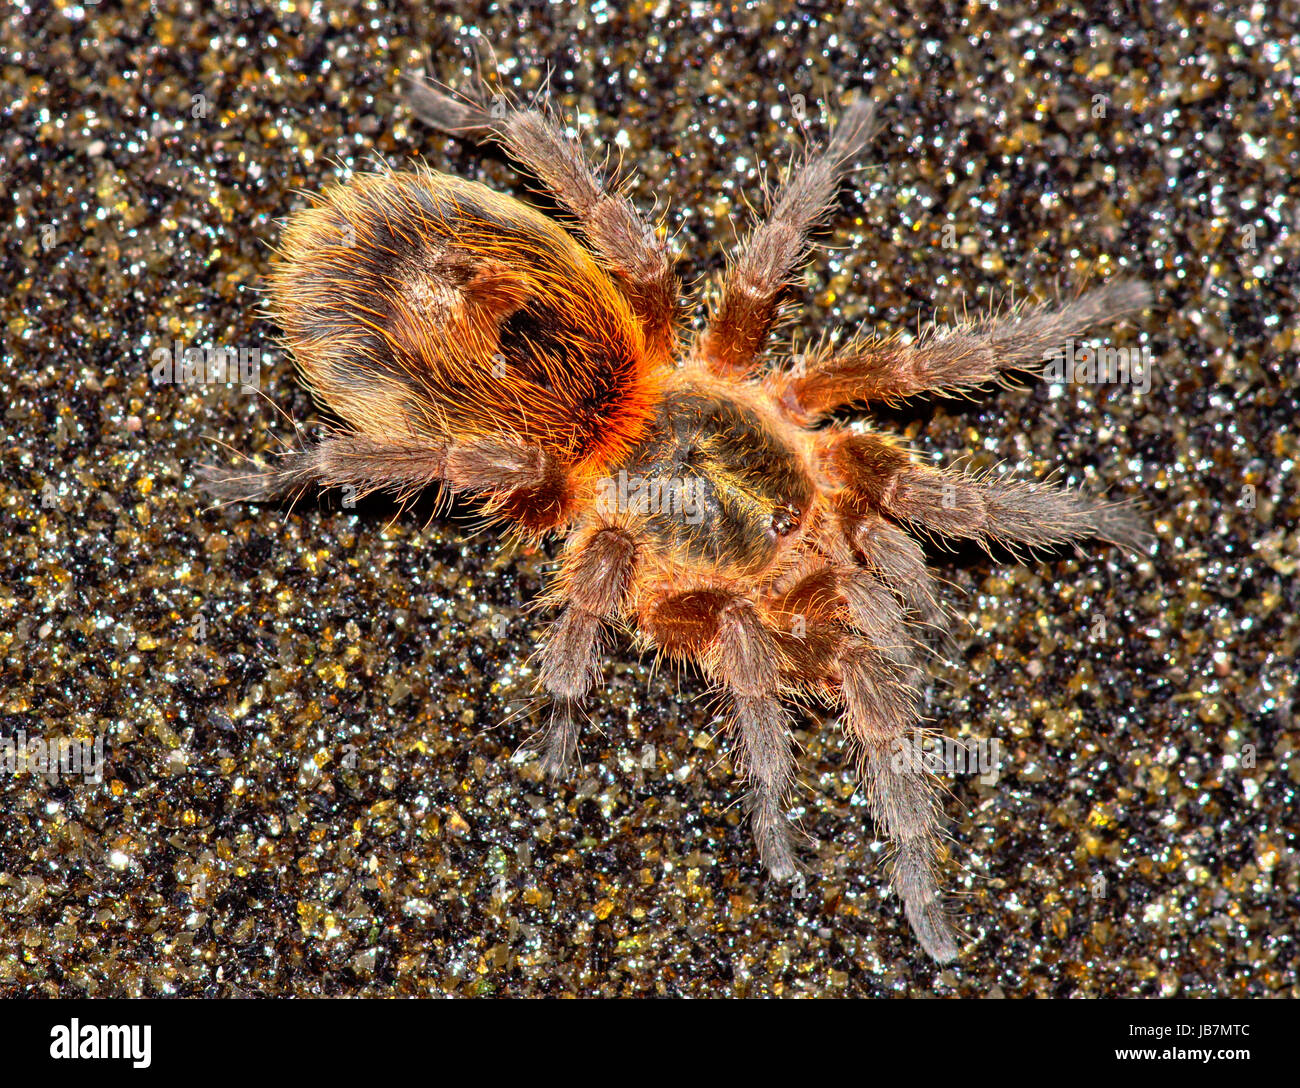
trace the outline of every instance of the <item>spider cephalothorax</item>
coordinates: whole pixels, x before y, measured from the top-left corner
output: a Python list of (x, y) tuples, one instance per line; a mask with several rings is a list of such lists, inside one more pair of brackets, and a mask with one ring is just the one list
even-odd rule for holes
[(606, 184), (552, 114), (485, 97), (460, 98), (421, 84), (412, 95), (416, 113), (444, 132), (495, 139), (540, 177), (574, 221), (584, 244), (540, 212), (477, 184), (424, 170), (358, 177), (291, 219), (271, 282), (270, 304), (307, 383), (342, 422), (326, 438), (267, 469), (214, 470), (209, 484), (223, 498), (263, 499), (312, 484), (411, 494), (432, 484), (483, 497), (488, 512), (529, 537), (558, 531), (568, 538), (551, 596), (560, 610), (540, 651), (539, 684), (552, 708), (540, 742), (547, 770), (559, 773), (576, 752), (580, 704), (598, 678), (601, 629), (620, 623), (645, 647), (674, 660), (696, 661), (726, 696), (759, 854), (775, 876), (791, 876), (798, 866), (785, 806), (794, 771), (788, 699), (811, 695), (838, 707), (860, 758), (870, 812), (893, 844), (893, 881), (923, 947), (941, 962), (958, 952), (935, 872), (941, 817), (922, 766), (891, 757), (918, 720), (927, 638), (945, 618), (921, 549), (904, 527), (949, 537), (1047, 546), (1089, 535), (1126, 544), (1136, 535), (1127, 511), (1062, 489), (1014, 479), (977, 477), (921, 465), (893, 438), (860, 425), (825, 421), (836, 408), (985, 385), (1011, 369), (1031, 369), (1066, 338), (1145, 305), (1147, 290), (1132, 282), (1111, 283), (1062, 306), (1032, 308), (927, 334), (915, 342), (861, 338), (794, 362), (763, 355), (782, 294), (846, 171), (872, 132), (873, 107), (865, 98), (849, 108), (826, 146), (790, 171), (726, 272), (701, 334), (681, 344), (679, 285), (664, 238)]

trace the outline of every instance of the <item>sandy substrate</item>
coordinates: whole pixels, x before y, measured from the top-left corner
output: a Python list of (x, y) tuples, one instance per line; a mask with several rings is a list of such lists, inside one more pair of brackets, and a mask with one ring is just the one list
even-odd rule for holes
[[(0, 735), (104, 741), (104, 781), (4, 773), (0, 786), (0, 993), (37, 995), (642, 994), (1296, 995), (1297, 814), (1297, 332), (1300, 45), (1267, 6), (1148, 4), (1141, 20), (1039, 16), (1015, 3), (887, 7), (671, 4), (527, 6), (532, 14), (479, 16), (471, 5), (280, 4), (261, 14), (230, 14), (244, 5), (140, 3), (8, 15), (0, 29)], [(939, 970), (921, 954), (892, 895), (846, 748), (831, 716), (802, 715), (799, 818), (812, 839), (801, 897), (760, 872), (713, 702), (698, 677), (657, 674), (618, 641), (571, 782), (553, 788), (516, 751), (539, 721), (527, 711), (532, 653), (547, 616), (530, 610), (555, 553), (511, 551), (473, 529), (472, 512), (311, 497), (294, 506), (209, 509), (193, 482), (201, 461), (271, 445), (283, 410), (310, 427), (322, 421), (256, 306), (280, 219), (346, 170), (414, 158), (523, 196), (529, 184), (501, 159), (424, 131), (400, 104), (400, 75), (421, 67), (458, 82), (471, 64), (474, 28), (499, 49), (502, 82), (522, 94), (537, 89), (549, 62), (556, 100), (636, 169), (631, 196), (664, 206), (691, 276), (714, 276), (761, 185), (799, 146), (794, 96), (802, 95), (810, 135), (825, 134), (822, 99), (866, 87), (889, 117), (796, 294), (802, 336), (839, 326), (889, 331), (1126, 274), (1152, 283), (1156, 306), (1103, 341), (1150, 352), (1151, 386), (1032, 383), (968, 401), (921, 400), (885, 414), (926, 455), (1014, 466), (1148, 506), (1155, 540), (1138, 558), (1105, 547), (1029, 558), (932, 549), (958, 615), (952, 666), (937, 670), (928, 710), (940, 735), (1000, 745), (996, 781), (949, 774), (954, 908), (970, 938), (959, 964)], [(260, 397), (230, 385), (156, 385), (154, 351), (175, 344), (261, 351)]]

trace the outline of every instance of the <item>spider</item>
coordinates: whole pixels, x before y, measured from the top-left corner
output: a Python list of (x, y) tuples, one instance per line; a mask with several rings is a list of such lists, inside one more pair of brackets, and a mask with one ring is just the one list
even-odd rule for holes
[(766, 345), (791, 280), (847, 173), (878, 126), (866, 95), (847, 107), (824, 147), (812, 147), (788, 170), (712, 293), (702, 331), (687, 336), (680, 282), (667, 240), (593, 164), (549, 107), (493, 97), (482, 83), (463, 95), (417, 81), (409, 99), (416, 116), (447, 135), (496, 142), (542, 181), (576, 230), (480, 184), (423, 168), (358, 175), (291, 217), (269, 283), (270, 306), (307, 386), (338, 419), (316, 444), (295, 443), (272, 464), (207, 469), (207, 485), (221, 500), (267, 500), (314, 485), (391, 492), (404, 500), (432, 485), (481, 499), (485, 513), (524, 539), (564, 536), (558, 572), (544, 600), (559, 609), (538, 652), (538, 687), (550, 709), (535, 742), (548, 775), (558, 776), (574, 758), (583, 703), (598, 679), (603, 635), (612, 624), (630, 629), (638, 646), (677, 664), (694, 661), (724, 698), (757, 852), (772, 878), (790, 880), (800, 869), (787, 804), (795, 774), (790, 701), (813, 698), (839, 710), (860, 765), (865, 797), (877, 829), (891, 840), (891, 880), (920, 945), (939, 963), (956, 958), (959, 938), (943, 904), (940, 876), (941, 811), (925, 768), (890, 757), (920, 719), (926, 656), (946, 614), (917, 535), (1040, 547), (1092, 536), (1131, 547), (1140, 533), (1129, 509), (1035, 481), (977, 476), (921, 464), (891, 434), (829, 415), (859, 404), (892, 404), (917, 394), (967, 392), (1040, 362), (1066, 338), (1144, 307), (1149, 292), (1136, 281), (1111, 282), (1064, 304), (1030, 307), (926, 333), (915, 341), (858, 336), (799, 358), (769, 358)]

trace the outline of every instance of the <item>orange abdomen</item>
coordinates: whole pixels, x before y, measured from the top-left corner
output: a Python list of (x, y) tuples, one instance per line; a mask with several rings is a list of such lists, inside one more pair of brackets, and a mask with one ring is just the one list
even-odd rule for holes
[(536, 210), (474, 182), (424, 170), (362, 176), (327, 191), (316, 206), (296, 214), (288, 224), (270, 284), (271, 308), (309, 386), (331, 410), (357, 431), (378, 438), (462, 438), (505, 433), (536, 442), (575, 468), (599, 469), (617, 459), (642, 435), (660, 394), (639, 325), (617, 286), (575, 239)]

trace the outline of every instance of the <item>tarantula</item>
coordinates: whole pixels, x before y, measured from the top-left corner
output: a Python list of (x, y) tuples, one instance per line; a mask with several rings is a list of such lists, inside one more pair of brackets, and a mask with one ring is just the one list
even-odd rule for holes
[(700, 333), (684, 341), (680, 285), (665, 237), (608, 183), (551, 111), (476, 92), (460, 96), (417, 82), (410, 101), (417, 116), (446, 134), (497, 141), (537, 177), (572, 218), (576, 236), (534, 208), (476, 183), (421, 168), (357, 176), (291, 218), (269, 286), (270, 307), (310, 389), (341, 421), (317, 445), (296, 445), (273, 465), (209, 470), (208, 486), (222, 499), (264, 500), (314, 484), (411, 496), (430, 485), (482, 497), (486, 513), (529, 539), (560, 532), (567, 538), (549, 601), (561, 607), (540, 649), (538, 683), (550, 713), (537, 742), (548, 774), (558, 774), (576, 753), (580, 705), (598, 679), (603, 628), (624, 623), (642, 645), (678, 662), (693, 660), (726, 696), (758, 854), (774, 878), (791, 878), (799, 868), (785, 805), (795, 773), (788, 699), (814, 696), (842, 710), (876, 826), (893, 841), (892, 879), (919, 942), (940, 963), (958, 954), (936, 871), (942, 818), (925, 771), (890, 758), (919, 717), (928, 631), (944, 626), (944, 611), (915, 532), (1046, 547), (1090, 535), (1121, 545), (1135, 540), (1135, 522), (1124, 508), (1036, 482), (974, 476), (919, 464), (890, 434), (826, 419), (835, 408), (980, 387), (1013, 369), (1031, 369), (1066, 338), (1144, 306), (1149, 293), (1137, 282), (1113, 282), (1061, 306), (1030, 308), (929, 333), (914, 342), (864, 337), (768, 366), (764, 349), (788, 285), (842, 181), (877, 125), (865, 95), (847, 108), (824, 148), (811, 150), (789, 170), (727, 269)]

